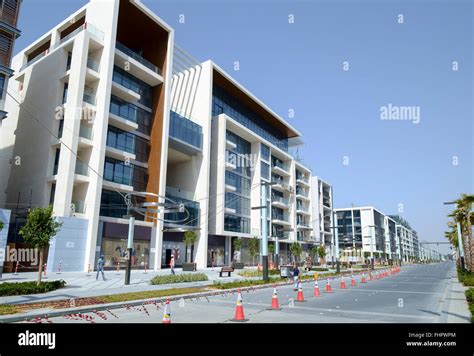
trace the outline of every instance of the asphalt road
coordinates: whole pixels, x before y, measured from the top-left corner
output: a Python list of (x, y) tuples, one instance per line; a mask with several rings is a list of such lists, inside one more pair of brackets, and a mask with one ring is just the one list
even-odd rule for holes
[[(359, 275), (356, 277), (357, 286), (350, 286), (350, 279), (346, 278), (347, 289), (340, 289), (340, 280), (334, 278), (331, 282), (334, 293), (329, 294), (324, 291), (326, 281), (319, 281), (321, 297), (313, 297), (314, 283), (303, 283), (303, 291), (306, 302), (296, 303), (297, 292), (294, 292), (292, 286), (279, 286), (278, 294), (281, 310), (266, 310), (271, 306), (272, 288), (266, 288), (242, 294), (245, 317), (254, 323), (356, 323), (372, 322), (379, 323), (431, 323), (442, 322), (440, 318), (444, 300), (451, 276), (455, 274), (455, 265), (450, 262), (436, 264), (404, 266), (398, 274), (361, 284)], [(234, 317), (237, 293), (224, 296), (215, 296), (198, 300), (175, 301), (170, 304), (172, 323), (227, 323)], [(110, 312), (102, 311), (100, 316), (91, 312), (89, 320), (82, 319), (74, 320), (63, 317), (50, 318), (53, 323), (68, 323), (72, 322), (87, 323), (92, 321), (98, 323), (161, 323), (163, 316), (163, 306), (148, 305), (144, 308), (139, 307), (115, 309)]]

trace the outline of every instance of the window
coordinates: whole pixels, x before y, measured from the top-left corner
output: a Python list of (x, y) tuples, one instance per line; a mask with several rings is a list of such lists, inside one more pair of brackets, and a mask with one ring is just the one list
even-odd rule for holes
[(60, 156), (60, 148), (56, 149), (55, 154), (54, 164), (53, 171), (53, 175), (56, 175), (58, 172), (58, 168)]
[(49, 205), (54, 205), (55, 192), (56, 188), (56, 183), (52, 183), (51, 188), (50, 194)]
[(72, 52), (68, 52), (68, 55), (66, 67), (66, 71), (68, 71), (69, 70), (71, 66), (72, 56)]
[(270, 157), (270, 148), (267, 146), (263, 144), (261, 144), (261, 158), (267, 161), (269, 161)]
[(63, 93), (62, 100), (62, 104), (65, 104), (67, 102), (68, 90), (68, 83), (64, 83)]
[(267, 164), (263, 162), (261, 162), (261, 175), (262, 179), (264, 179), (268, 180), (270, 175), (270, 166)]

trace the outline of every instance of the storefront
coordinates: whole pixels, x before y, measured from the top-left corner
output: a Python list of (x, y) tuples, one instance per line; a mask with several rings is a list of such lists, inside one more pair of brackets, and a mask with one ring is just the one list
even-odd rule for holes
[[(104, 222), (103, 234), (101, 246), (101, 253), (105, 258), (105, 268), (110, 269), (121, 268), (125, 268), (127, 260), (128, 232), (128, 224), (123, 224)], [(141, 226), (136, 225), (134, 231), (133, 249), (131, 258), (132, 268), (141, 269), (149, 267), (151, 236), (151, 227)]]
[(225, 266), (225, 242), (226, 238), (225, 236), (209, 235), (208, 238), (208, 256), (207, 263), (208, 267), (217, 266)]
[(184, 237), (184, 232), (163, 232), (163, 241), (161, 263), (161, 268), (170, 268), (170, 264), (171, 256), (173, 255), (175, 259), (175, 267), (181, 267), (185, 261), (186, 247), (183, 241)]

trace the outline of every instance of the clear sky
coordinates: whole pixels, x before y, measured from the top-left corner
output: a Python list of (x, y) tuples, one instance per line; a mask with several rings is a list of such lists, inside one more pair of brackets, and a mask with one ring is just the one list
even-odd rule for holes
[[(302, 132), (305, 143), (299, 154), (312, 171), (334, 186), (335, 207), (373, 205), (386, 214), (400, 214), (417, 230), (421, 240), (446, 241), (443, 236), (450, 207), (443, 206), (443, 202), (455, 199), (463, 192), (474, 192), (473, 149), (473, 6), (470, 0), (422, 1), (411, 0), (345, 1), (243, 0), (239, 1), (195, 0), (142, 0), (174, 29), (176, 43), (199, 60), (212, 59), (268, 105)], [(15, 49), (20, 50), (88, 1), (84, 0), (23, 0), (19, 25), (23, 35), (17, 40)], [(381, 120), (380, 107), (389, 105), (420, 108), (419, 124), (409, 120)], [(294, 109), (295, 118), (288, 118), (288, 109)], [(234, 61), (239, 61), (240, 71), (234, 71)], [(344, 61), (348, 63), (349, 71), (343, 70)], [(184, 15), (185, 23), (179, 23), (180, 15)], [(294, 23), (289, 23), (289, 15), (294, 15)], [(453, 70), (453, 62), (457, 62), (458, 70)], [(404, 23), (398, 23), (402, 14)], [(439, 251), (448, 251), (440, 246)]]

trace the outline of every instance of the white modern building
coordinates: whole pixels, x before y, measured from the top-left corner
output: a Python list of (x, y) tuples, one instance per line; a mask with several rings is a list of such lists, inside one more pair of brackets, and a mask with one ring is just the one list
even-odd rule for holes
[(312, 217), (313, 215), (312, 231), (318, 245), (326, 247), (326, 259), (329, 260), (336, 259), (339, 253), (339, 245), (334, 230), (333, 190), (333, 186), (319, 177), (315, 176), (312, 179), (312, 195), (311, 197), (313, 210)]
[(396, 233), (396, 221), (381, 212), (375, 208), (370, 207), (355, 207), (334, 209), (337, 217), (337, 234), (340, 251), (341, 260), (345, 262), (363, 262), (368, 258), (385, 259), (383, 260), (391, 259), (396, 262), (399, 258), (399, 246)]
[[(11, 231), (17, 231), (27, 207), (53, 205), (55, 216), (64, 223), (60, 233), (53, 241), (48, 252), (48, 270), (56, 270), (60, 262), (64, 271), (88, 270), (103, 253), (108, 268), (125, 266), (129, 215), (136, 218), (132, 260), (132, 267), (158, 269), (167, 266), (171, 255), (175, 255), (178, 267), (186, 257), (182, 233), (195, 231), (199, 239), (191, 252), (198, 267), (229, 264), (234, 254), (233, 241), (243, 237), (242, 262), (250, 262), (248, 239), (262, 236), (262, 226), (266, 225), (271, 245), (278, 245), (281, 263), (289, 261), (289, 244), (299, 241), (307, 251), (316, 242), (329, 241), (331, 220), (327, 218), (332, 205), (332, 188), (324, 182), (311, 183), (312, 172), (289, 153), (289, 148), (299, 141), (299, 132), (212, 61), (199, 62), (174, 45), (174, 30), (137, 0), (92, 0), (15, 56), (13, 60), (14, 75), (8, 87), (15, 99), (6, 100), (9, 114), (1, 130), (1, 145), (10, 152), (8, 160), (0, 162), (2, 172), (8, 172), (0, 183), (0, 206), (12, 207)], [(169, 204), (184, 204), (185, 210), (154, 213), (150, 206), (165, 202)], [(124, 202), (129, 197), (132, 206), (145, 206), (149, 213), (137, 212)], [(313, 189), (320, 191), (317, 207), (312, 206)], [(266, 186), (266, 219), (262, 203), (262, 186)], [(17, 235), (8, 237), (15, 244)]]

